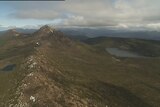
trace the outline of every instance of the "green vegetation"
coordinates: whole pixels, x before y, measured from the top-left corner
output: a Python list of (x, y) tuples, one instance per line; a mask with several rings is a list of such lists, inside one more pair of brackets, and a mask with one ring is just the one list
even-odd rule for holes
[[(82, 43), (73, 41), (64, 36), (63, 37), (63, 33), (55, 32), (56, 36), (46, 33), (44, 33), (48, 31), (45, 27), (45, 32), (39, 37), (39, 32), (33, 36), (17, 38), (9, 40), (5, 45), (1, 46), (0, 57), (0, 67), (2, 68), (9, 64), (16, 64), (16, 68), (11, 72), (7, 72), (1, 71), (0, 74), (1, 81), (0, 82), (0, 106), (9, 105), (11, 101), (12, 103), (16, 104), (18, 98), (16, 95), (17, 89), (23, 84), (22, 80), (25, 78), (25, 82), (29, 82), (32, 87), (20, 91), (22, 92), (27, 99), (29, 95), (35, 94), (39, 98), (43, 97), (40, 103), (36, 102), (32, 105), (37, 107), (41, 107), (40, 104), (52, 104), (54, 99), (63, 106), (70, 107), (70, 105), (64, 101), (71, 96), (75, 95), (77, 97), (72, 97), (81, 102), (83, 98), (85, 103), (91, 101), (90, 103), (96, 104), (99, 107), (104, 107), (107, 105), (110, 107), (156, 107), (160, 104), (159, 99), (160, 93), (160, 89), (159, 85), (160, 81), (160, 58), (157, 57), (153, 58), (119, 58), (112, 56), (103, 50), (107, 47), (116, 47), (129, 50), (138, 52), (146, 56), (159, 56), (159, 42), (138, 40), (132, 39), (116, 39), (112, 38), (106, 39), (102, 38), (94, 39), (86, 41), (89, 45)], [(26, 67), (26, 58), (33, 55), (37, 62), (37, 67), (32, 70)], [(35, 79), (34, 76), (27, 79), (26, 75), (31, 72), (39, 79)], [(54, 91), (61, 95), (62, 93), (62, 97), (55, 98)], [(38, 41), (40, 45), (35, 45)], [(64, 96), (68, 96), (65, 100)], [(58, 91), (54, 90), (58, 89)]]
[[(54, 63), (57, 60), (56, 64), (60, 65), (64, 69), (63, 73), (66, 73), (68, 81), (67, 83), (65, 80), (65, 85), (72, 87), (80, 87), (80, 90), (83, 90), (87, 88), (89, 92), (88, 93), (86, 89), (85, 92), (87, 93), (83, 95), (87, 95), (91, 90), (89, 89), (93, 89), (93, 92), (91, 97), (93, 98), (97, 95), (101, 95), (100, 99), (98, 99), (99, 97), (94, 98), (98, 101), (101, 100), (101, 101), (105, 99), (105, 103), (114, 106), (112, 107), (116, 106), (112, 103), (107, 102), (107, 99), (111, 98), (111, 99), (115, 104), (119, 98), (120, 102), (122, 102), (126, 104), (128, 102), (133, 102), (137, 100), (133, 98), (133, 96), (141, 98), (140, 102), (135, 102), (137, 103), (132, 105), (138, 107), (138, 106), (143, 107), (140, 103), (141, 102), (146, 102), (151, 105), (155, 105), (153, 106), (159, 105), (159, 99), (157, 99), (157, 95), (160, 95), (159, 91), (159, 88), (157, 84), (160, 82), (159, 76), (159, 69), (160, 69), (159, 65), (160, 61), (157, 57), (157, 59), (136, 59), (122, 58), (121, 57), (120, 62), (116, 62), (111, 56), (106, 53), (102, 52), (98, 52), (98, 54), (96, 50), (82, 50), (85, 48), (80, 48), (80, 50), (76, 52), (70, 52), (70, 50), (64, 50), (62, 55), (55, 52), (59, 52), (58, 51), (54, 49), (54, 53), (52, 55)], [(129, 93), (124, 95), (127, 95), (131, 97), (124, 97), (123, 95), (116, 95), (109, 94), (109, 95), (106, 93), (114, 93), (118, 92), (119, 94), (119, 88), (120, 86), (123, 91), (129, 91)], [(115, 86), (115, 92), (110, 86), (110, 84), (114, 84)], [(108, 85), (101, 85), (99, 84), (104, 84), (102, 83), (107, 83)], [(122, 101), (123, 98), (127, 98), (126, 99)], [(102, 92), (99, 90), (104, 89)], [(119, 107), (121, 107), (119, 103), (118, 102)], [(130, 98), (133, 100), (129, 101)], [(121, 94), (124, 92), (120, 92)], [(132, 97), (129, 95), (133, 95)]]
[(96, 38), (92, 38), (85, 41), (85, 43), (90, 44), (96, 47), (97, 47), (97, 49), (105, 50), (105, 48), (109, 47), (118, 48), (131, 51), (134, 52), (135, 52), (141, 55), (151, 57), (159, 57), (160, 55), (160, 43), (159, 41), (147, 40), (134, 39), (120, 38), (112, 38), (102, 37), (98, 37)]
[[(21, 65), (26, 57), (27, 56), (33, 51), (33, 47), (32, 44), (21, 45), (13, 40), (6, 40), (8, 41), (7, 44), (3, 45), (1, 45), (0, 58), (0, 80), (1, 78), (0, 85), (0, 106), (1, 106), (5, 107), (7, 103), (9, 103), (11, 99), (14, 99), (15, 97), (15, 93), (19, 84), (20, 84), (22, 79), (23, 79), (26, 74), (26, 71), (24, 70), (22, 71)], [(2, 68), (8, 65), (9, 64), (16, 64), (16, 66), (14, 70), (8, 72), (6, 71), (2, 71)], [(4, 41), (4, 39), (1, 39), (1, 41)], [(23, 42), (25, 42), (24, 40)], [(10, 45), (11, 44), (13, 45)]]
[(2, 40), (0, 40), (0, 45), (2, 45), (6, 43), (6, 41)]

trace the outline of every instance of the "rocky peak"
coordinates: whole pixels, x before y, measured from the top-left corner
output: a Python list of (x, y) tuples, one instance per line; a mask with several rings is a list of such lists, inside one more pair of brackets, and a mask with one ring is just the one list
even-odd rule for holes
[(11, 29), (7, 31), (6, 34), (16, 36), (20, 36), (20, 33), (15, 30), (17, 29)]
[(53, 34), (55, 31), (56, 30), (47, 25), (45, 25), (43, 26), (33, 34), (36, 35), (38, 37), (45, 37), (50, 35), (54, 35)]
[(40, 43), (36, 44), (36, 47), (41, 46), (41, 45), (46, 43), (48, 44), (53, 42), (53, 40), (55, 45), (61, 44), (68, 45), (72, 45), (73, 43), (71, 39), (66, 36), (61, 32), (57, 30), (52, 28), (53, 27), (49, 27), (48, 25), (44, 25), (46, 26), (43, 26), (37, 31), (32, 35), (34, 36), (36, 41), (40, 41), (38, 42)]
[(42, 32), (51, 33), (49, 32), (53, 33), (54, 29), (47, 25), (42, 26), (39, 30), (41, 32)]

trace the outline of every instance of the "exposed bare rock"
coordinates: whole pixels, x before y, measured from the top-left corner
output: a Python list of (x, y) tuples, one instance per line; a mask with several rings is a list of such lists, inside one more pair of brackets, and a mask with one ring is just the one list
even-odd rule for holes
[[(78, 90), (76, 89), (71, 89), (70, 91), (62, 84), (58, 81), (56, 80), (57, 76), (58, 78), (61, 77), (63, 78), (62, 81), (65, 81), (65, 77), (64, 77), (63, 73), (54, 66), (49, 66), (51, 65), (44, 53), (44, 47), (41, 47), (43, 48), (39, 48), (36, 52), (35, 55), (29, 56), (31, 57), (26, 58), (26, 63), (25, 65), (29, 72), (27, 76), (23, 79), (22, 84), (18, 87), (17, 92), (18, 100), (17, 98), (18, 103), (13, 107), (34, 107), (32, 106), (41, 107), (65, 107), (63, 106), (70, 107), (97, 107), (97, 105), (93, 103), (93, 101), (86, 98), (81, 98), (77, 93)], [(53, 76), (53, 78), (50, 77)]]

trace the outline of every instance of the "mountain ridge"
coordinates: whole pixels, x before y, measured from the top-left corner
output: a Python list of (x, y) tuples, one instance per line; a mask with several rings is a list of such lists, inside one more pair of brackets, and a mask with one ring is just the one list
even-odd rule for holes
[[(29, 36), (22, 36), (22, 38), (17, 38), (9, 40), (8, 43), (13, 45), (3, 45), (4, 51), (0, 52), (1, 55), (6, 55), (9, 61), (16, 64), (17, 68), (16, 67), (17, 72), (14, 71), (9, 74), (14, 74), (15, 79), (14, 81), (11, 79), (16, 86), (11, 86), (10, 95), (6, 94), (4, 104), (1, 106), (26, 107), (42, 107), (46, 106), (53, 107), (51, 106), (64, 107), (78, 107), (82, 106), (91, 107), (91, 106), (96, 107), (110, 106), (117, 107), (124, 107), (128, 106), (133, 107), (151, 107), (150, 102), (149, 105), (140, 93), (140, 96), (134, 93), (138, 92), (127, 87), (134, 87), (130, 85), (131, 81), (135, 83), (129, 75), (130, 75), (127, 71), (131, 69), (132, 70), (137, 73), (141, 70), (132, 60), (128, 63), (120, 59), (120, 62), (118, 62), (111, 56), (107, 53), (101, 52), (89, 45), (71, 39), (65, 36), (62, 32), (56, 31), (52, 32), (47, 28), (48, 33), (43, 28)], [(123, 76), (124, 74), (130, 83), (125, 83), (126, 81)], [(4, 56), (3, 56), (2, 62), (8, 63)], [(124, 70), (123, 68), (128, 69)]]

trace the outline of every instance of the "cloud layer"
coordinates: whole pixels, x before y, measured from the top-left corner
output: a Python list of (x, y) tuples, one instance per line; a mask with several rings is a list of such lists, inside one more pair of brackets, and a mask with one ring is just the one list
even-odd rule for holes
[(6, 4), (12, 7), (13, 12), (9, 13), (8, 17), (17, 19), (21, 19), (25, 20), (30, 19), (41, 20), (45, 20), (49, 22), (53, 22), (58, 26), (75, 26), (96, 27), (105, 27), (127, 29), (137, 29), (141, 28), (142, 29), (146, 29), (159, 30), (160, 28), (160, 8), (159, 3), (160, 5), (160, 0), (65, 0), (67, 1), (55, 2), (14, 2), (8, 3)]

